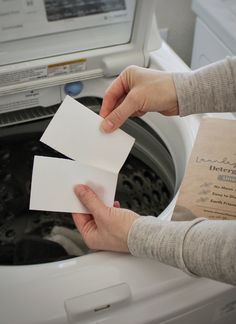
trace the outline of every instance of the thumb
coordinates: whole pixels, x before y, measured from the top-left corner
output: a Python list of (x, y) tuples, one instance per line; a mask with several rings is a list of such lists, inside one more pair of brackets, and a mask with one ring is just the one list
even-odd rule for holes
[(103, 204), (103, 203), (97, 196), (94, 191), (87, 186), (85, 185), (77, 185), (74, 189), (74, 191), (76, 195), (84, 206), (88, 209), (89, 213), (90, 213), (94, 216), (103, 214), (104, 213), (105, 213), (107, 207)]
[(137, 103), (135, 103), (135, 101), (132, 96), (132, 92), (130, 92), (125, 98), (123, 102), (116, 108), (102, 121), (101, 128), (102, 128), (104, 132), (108, 133), (112, 132), (121, 126), (137, 109)]

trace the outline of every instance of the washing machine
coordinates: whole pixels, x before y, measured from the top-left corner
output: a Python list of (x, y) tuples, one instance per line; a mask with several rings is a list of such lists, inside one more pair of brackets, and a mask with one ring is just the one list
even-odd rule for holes
[[(127, 323), (220, 324), (234, 324), (236, 316), (236, 287), (207, 279), (191, 277), (179, 270), (152, 260), (133, 257), (128, 254), (97, 251), (90, 251), (79, 257), (72, 256), (44, 259), (34, 244), (32, 256), (28, 259), (28, 250), (23, 253), (18, 244), (22, 237), (36, 237), (40, 239), (46, 236), (54, 225), (74, 229), (70, 214), (29, 211), (28, 205), (33, 158), (34, 154), (57, 156), (56, 152), (39, 143), (39, 138), (67, 93), (96, 112), (100, 109), (101, 101), (105, 90), (122, 69), (131, 64), (169, 71), (189, 71), (183, 61), (160, 39), (154, 15), (156, 1), (130, 0), (91, 1), (65, 0), (55, 1), (47, 0), (1, 1), (0, 3), (1, 8), (0, 33), (0, 161), (0, 315), (0, 324), (7, 324)], [(194, 141), (201, 116), (179, 117), (165, 117), (155, 113), (149, 113), (141, 118), (132, 118), (122, 128), (136, 138), (136, 142), (119, 175), (116, 198), (121, 202), (122, 207), (128, 207), (144, 215), (152, 215), (170, 222), (177, 195)], [(229, 113), (226, 118), (234, 118)]]

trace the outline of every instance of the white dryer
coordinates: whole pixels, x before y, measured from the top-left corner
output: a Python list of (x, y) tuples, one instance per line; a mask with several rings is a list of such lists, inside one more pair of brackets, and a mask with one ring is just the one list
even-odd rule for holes
[[(21, 1), (14, 0), (0, 2), (1, 14), (0, 53), (1, 60), (0, 73), (0, 155), (1, 163), (0, 174), (1, 178), (0, 191), (0, 226), (1, 248), (21, 230), (26, 228), (30, 217), (38, 229), (39, 215), (27, 215), (22, 222), (14, 218), (14, 205), (10, 214), (6, 212), (7, 200), (14, 196), (14, 189), (1, 196), (11, 180), (11, 173), (3, 173), (10, 168), (8, 162), (10, 154), (7, 146), (24, 152), (25, 145), (20, 139), (34, 133), (39, 134), (48, 123), (48, 117), (52, 116), (65, 95), (69, 94), (96, 110), (107, 86), (120, 71), (129, 64), (133, 64), (165, 70), (186, 71), (187, 67), (175, 53), (160, 39), (154, 17), (155, 1), (131, 1), (119, 0), (86, 2), (77, 0), (43, 1)], [(24, 265), (0, 265), (0, 324), (9, 324), (125, 323), (222, 324), (234, 324), (236, 316), (236, 287), (206, 279), (197, 279), (189, 276), (181, 271), (152, 260), (148, 260), (121, 253), (97, 252), (81, 256), (58, 261)], [(137, 143), (132, 153), (134, 159), (144, 162), (149, 169), (145, 176), (150, 180), (155, 169), (166, 187), (162, 192), (169, 197), (158, 217), (169, 220), (175, 204), (176, 197), (199, 124), (200, 116), (182, 118), (176, 117), (167, 118), (155, 113), (149, 113), (141, 119), (128, 122), (123, 128), (136, 137)], [(29, 140), (30, 153), (38, 153), (34, 141)], [(137, 208), (138, 201), (133, 199), (131, 206)], [(57, 215), (59, 222), (63, 218)], [(28, 190), (29, 183), (24, 183)], [(126, 201), (128, 208), (130, 202)]]

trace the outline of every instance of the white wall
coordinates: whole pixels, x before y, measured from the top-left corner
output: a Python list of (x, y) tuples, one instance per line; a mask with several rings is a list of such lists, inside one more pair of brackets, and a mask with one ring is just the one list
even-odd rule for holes
[(191, 61), (191, 57), (193, 41), (194, 32), (195, 16), (191, 9), (191, 0), (157, 0), (157, 11), (156, 11), (158, 23), (159, 28), (168, 28), (167, 42), (186, 63), (190, 65)]

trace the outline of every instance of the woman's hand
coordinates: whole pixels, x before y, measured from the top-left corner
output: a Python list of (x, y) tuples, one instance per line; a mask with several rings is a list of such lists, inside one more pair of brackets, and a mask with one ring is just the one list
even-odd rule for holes
[[(78, 185), (75, 189), (75, 193), (84, 206), (89, 210), (91, 214), (73, 214), (73, 219), (87, 246), (92, 249), (101, 250), (107, 250), (121, 252), (128, 252), (127, 241), (129, 230), (134, 221), (138, 218), (137, 214), (126, 209), (112, 207), (112, 208), (107, 207), (100, 201), (96, 195), (88, 186), (82, 185)], [(115, 206), (117, 206), (116, 202)]]
[(171, 73), (148, 69), (135, 66), (130, 66), (121, 73), (118, 78), (114, 80), (106, 91), (100, 112), (100, 115), (105, 118), (101, 125), (102, 129), (106, 132), (111, 132), (118, 128), (127, 120), (129, 116), (143, 116), (146, 112), (155, 111), (167, 116), (178, 115), (179, 112), (176, 92), (175, 87)]

